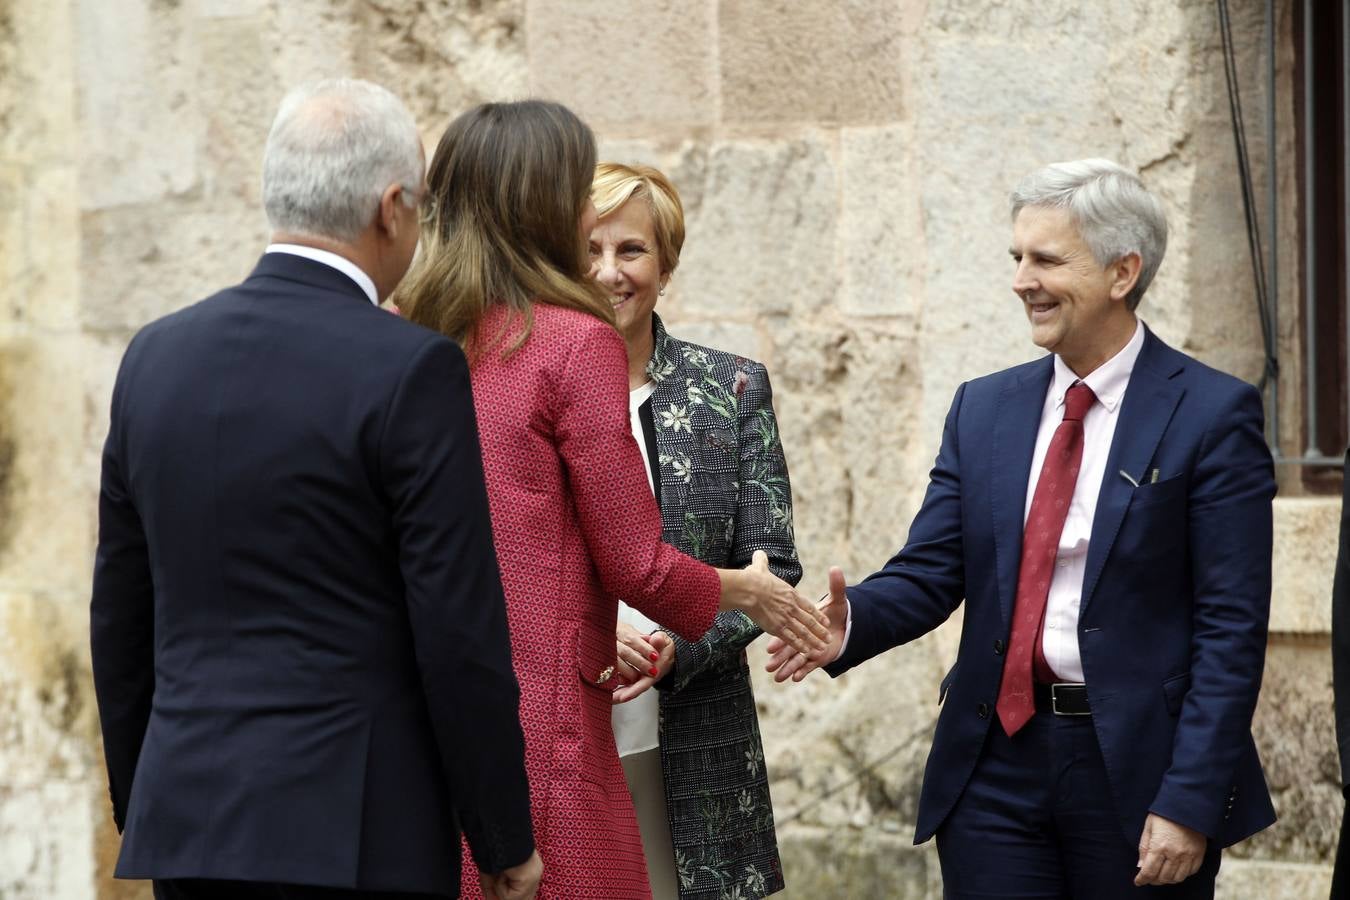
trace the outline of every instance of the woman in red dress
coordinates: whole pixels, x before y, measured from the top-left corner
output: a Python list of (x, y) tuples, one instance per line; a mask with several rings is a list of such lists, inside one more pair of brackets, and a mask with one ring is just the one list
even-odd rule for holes
[[(705, 633), (718, 609), (742, 609), (766, 630), (813, 649), (824, 619), (789, 586), (769, 573), (763, 557), (747, 570), (716, 570), (661, 543), (661, 522), (628, 421), (627, 357), (608, 298), (588, 276), (587, 239), (596, 218), (589, 196), (596, 149), (590, 129), (563, 106), (541, 101), (480, 105), (457, 118), (443, 135), (430, 166), (422, 254), (396, 297), (404, 316), (459, 340), (468, 354), (496, 548), (507, 600), (537, 846), (545, 867), (539, 897), (619, 900), (650, 897), (641, 840), (610, 728), (618, 597), (691, 640)], [(464, 897), (482, 896), (469, 878)]]

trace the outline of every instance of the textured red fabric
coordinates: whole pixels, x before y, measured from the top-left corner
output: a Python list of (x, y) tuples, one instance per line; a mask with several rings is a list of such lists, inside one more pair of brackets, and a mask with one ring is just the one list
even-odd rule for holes
[[(522, 691), (520, 707), (537, 845), (545, 865), (541, 899), (650, 898), (640, 835), (611, 731), (610, 688), (596, 683), (615, 662), (614, 634), (618, 597), (694, 641), (711, 626), (721, 592), (715, 570), (661, 542), (661, 521), (629, 423), (626, 347), (609, 325), (578, 312), (537, 303), (533, 333), (524, 346), (503, 360), (505, 310), (496, 307), (483, 319), (472, 381), (497, 554), (507, 601), (514, 665)], [(464, 853), (463, 897), (481, 897), (474, 865)]]
[(1008, 647), (996, 710), (1006, 733), (1012, 737), (1035, 713), (1032, 681), (1033, 667), (1045, 672), (1050, 671), (1040, 647), (1040, 638), (1059, 541), (1073, 496), (1082, 458), (1084, 434), (1082, 419), (1096, 398), (1087, 384), (1078, 381), (1066, 391), (1064, 417), (1051, 439), (1036, 486), (1025, 529), (1017, 590)]

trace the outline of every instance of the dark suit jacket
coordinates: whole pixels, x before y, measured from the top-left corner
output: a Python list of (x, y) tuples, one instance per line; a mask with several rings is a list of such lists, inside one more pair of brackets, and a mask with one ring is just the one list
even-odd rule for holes
[[(793, 538), (791, 489), (774, 413), (769, 375), (760, 363), (672, 338), (654, 315), (654, 349), (647, 371), (655, 384), (651, 399), (658, 454), (663, 541), (712, 565), (729, 569), (748, 566), (756, 549), (766, 551), (771, 571), (794, 586), (802, 576)], [(740, 611), (719, 612), (710, 631), (693, 643), (675, 634), (676, 660), (670, 675), (660, 683), (660, 749), (670, 830), (675, 851), (680, 900), (717, 900), (735, 887), (744, 900), (756, 900), (784, 888), (768, 780), (745, 647), (763, 632)]]
[(465, 360), (454, 343), (375, 307), (349, 278), (328, 266), (290, 255), (267, 254), (244, 283), (151, 324), (133, 338), (117, 377), (103, 462), (99, 539), (91, 609), (93, 665), (116, 823), (125, 828), (117, 876), (291, 882), (351, 888), (456, 893), (459, 875), (457, 818), (483, 867), (495, 870), (522, 862), (533, 851), (518, 702)]
[[(1134, 847), (1150, 811), (1202, 832), (1222, 847), (1272, 824), (1274, 814), (1250, 730), (1263, 670), (1271, 579), (1273, 465), (1263, 437), (1261, 400), (1255, 388), (1178, 353), (1148, 332), (1126, 391), (1095, 511), (1077, 632), (1094, 724), (1110, 782), (1124, 840)], [(1053, 368), (1051, 356), (961, 385), (950, 410), (927, 493), (904, 548), (880, 571), (848, 591), (854, 626), (844, 657), (828, 668), (833, 676), (898, 644), (913, 640), (942, 623), (963, 599), (967, 602), (957, 662), (941, 688), (946, 695), (925, 774), (915, 841), (932, 837), (956, 802), (976, 766), (989, 728), (998, 726), (995, 711), (1019, 569), (1027, 482), (1041, 411)]]

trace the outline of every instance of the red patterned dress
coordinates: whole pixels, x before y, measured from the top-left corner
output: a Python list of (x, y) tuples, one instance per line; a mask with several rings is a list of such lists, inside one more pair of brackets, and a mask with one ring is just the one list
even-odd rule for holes
[[(661, 542), (661, 521), (629, 423), (626, 347), (611, 326), (583, 313), (537, 303), (533, 333), (525, 345), (503, 360), (497, 348), (478, 353), (471, 375), (497, 554), (506, 595), (514, 664), (522, 692), (520, 708), (537, 846), (545, 864), (540, 900), (642, 900), (650, 897), (641, 839), (611, 731), (610, 687), (602, 683), (615, 660), (617, 597), (694, 641), (711, 626), (721, 592), (715, 570)], [(486, 348), (502, 330), (506, 313), (499, 306), (486, 314), (478, 332)], [(464, 853), (463, 897), (481, 897), (474, 864)]]

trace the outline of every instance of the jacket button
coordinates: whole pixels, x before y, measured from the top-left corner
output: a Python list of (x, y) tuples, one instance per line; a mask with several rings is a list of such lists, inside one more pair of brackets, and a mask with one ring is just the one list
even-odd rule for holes
[(995, 655), (1003, 655), (1006, 646), (1004, 641), (1001, 639), (996, 639), (993, 644)]
[(990, 709), (987, 703), (979, 703), (977, 710), (978, 714), (982, 719), (986, 719), (989, 717)]

